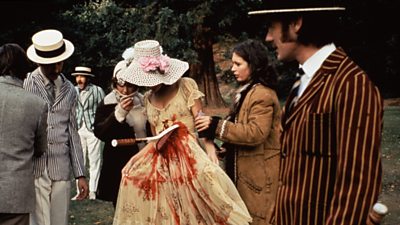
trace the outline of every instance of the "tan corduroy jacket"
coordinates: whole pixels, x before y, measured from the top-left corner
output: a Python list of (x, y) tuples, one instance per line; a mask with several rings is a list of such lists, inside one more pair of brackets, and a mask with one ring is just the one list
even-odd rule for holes
[(235, 157), (235, 179), (238, 190), (246, 205), (253, 219), (252, 225), (263, 225), (268, 223), (273, 211), (278, 184), (281, 124), (281, 111), (279, 102), (275, 91), (260, 84), (255, 84), (247, 94), (234, 123), (224, 120), (220, 120), (216, 132), (216, 137), (223, 141), (234, 145)]

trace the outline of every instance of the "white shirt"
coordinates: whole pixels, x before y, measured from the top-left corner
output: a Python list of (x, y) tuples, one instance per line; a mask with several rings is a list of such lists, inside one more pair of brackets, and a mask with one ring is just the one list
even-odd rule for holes
[(83, 104), (84, 104), (87, 98), (89, 93), (88, 92), (86, 88), (88, 87), (85, 87), (84, 89), (79, 92), (79, 101)]
[(327, 59), (330, 54), (336, 50), (336, 46), (332, 43), (324, 46), (304, 62), (304, 64), (300, 65), (300, 68), (302, 68), (305, 74), (301, 77), (301, 82), (298, 91), (298, 97), (300, 97), (303, 93), (314, 75), (321, 66), (323, 62)]

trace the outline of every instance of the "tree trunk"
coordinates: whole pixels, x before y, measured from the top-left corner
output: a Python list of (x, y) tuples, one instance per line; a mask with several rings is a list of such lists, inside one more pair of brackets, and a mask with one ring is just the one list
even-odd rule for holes
[(198, 85), (200, 90), (205, 94), (205, 106), (212, 108), (217, 108), (226, 107), (226, 104), (220, 92), (218, 82), (215, 71), (215, 65), (213, 57), (213, 43), (211, 33), (208, 29), (199, 26), (196, 30), (197, 30), (197, 34), (194, 38), (194, 46), (196, 51), (198, 55), (198, 62), (191, 65), (190, 72), (190, 76), (195, 79)]

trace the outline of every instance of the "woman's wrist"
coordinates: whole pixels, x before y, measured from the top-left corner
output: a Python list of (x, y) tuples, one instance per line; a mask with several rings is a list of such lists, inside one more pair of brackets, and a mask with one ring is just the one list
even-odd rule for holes
[(209, 127), (207, 129), (200, 132), (199, 133), (199, 137), (202, 138), (206, 138), (210, 140), (213, 140), (215, 137), (215, 133), (219, 122), (221, 118), (216, 116), (212, 116), (211, 119)]
[(115, 116), (118, 122), (122, 123), (125, 119), (127, 114), (128, 114), (128, 111), (124, 110), (121, 106), (122, 105), (118, 104), (115, 109)]

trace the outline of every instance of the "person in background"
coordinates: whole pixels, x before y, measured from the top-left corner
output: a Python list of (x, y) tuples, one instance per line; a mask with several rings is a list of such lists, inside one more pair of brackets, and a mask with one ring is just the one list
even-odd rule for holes
[(112, 81), (112, 90), (103, 100), (99, 105), (96, 111), (94, 126), (94, 133), (100, 140), (104, 141), (103, 160), (100, 176), (97, 194), (97, 198), (106, 201), (111, 201), (115, 208), (121, 177), (121, 170), (131, 157), (136, 154), (143, 145), (139, 144), (132, 146), (121, 146), (113, 147), (110, 142), (114, 139), (119, 139), (141, 137), (146, 137), (146, 123), (147, 119), (143, 111), (143, 95), (139, 93), (137, 86), (120, 79), (122, 71), (130, 64), (132, 56), (128, 53), (131, 49), (127, 49), (123, 55), (124, 59), (115, 66)]
[(251, 218), (244, 203), (240, 197), (234, 185), (224, 171), (219, 167), (214, 145), (205, 143), (206, 153), (199, 143), (194, 126), (194, 117), (202, 111), (202, 98), (204, 94), (199, 91), (196, 83), (192, 78), (182, 77), (189, 67), (188, 63), (162, 54), (161, 47), (157, 40), (145, 40), (137, 42), (134, 46), (134, 59), (123, 73), (121, 78), (127, 82), (143, 87), (151, 88), (144, 96), (145, 111), (154, 137), (177, 123), (179, 127), (174, 134), (169, 137), (161, 148), (157, 148), (154, 142), (149, 143), (125, 165), (122, 171), (122, 176), (114, 218), (113, 225), (156, 224), (196, 224), (213, 225), (217, 224), (244, 225), (250, 222)]
[(340, 34), (339, 17), (344, 15), (345, 8), (332, 1), (292, 1), (280, 0), (271, 2), (268, 9), (249, 12), (250, 15), (260, 15), (268, 26), (266, 39), (276, 50), (277, 59), (282, 62), (297, 61), (301, 69), (299, 81), (295, 83), (285, 103), (282, 122), (283, 127), (279, 184), (275, 214), (275, 224), (280, 225), (288, 224), (297, 225), (335, 225), (344, 224), (361, 225), (365, 224), (370, 210), (378, 198), (381, 188), (382, 172), (380, 147), (381, 143), (383, 119), (383, 102), (379, 90), (371, 81), (368, 76), (346, 53), (343, 49), (335, 44), (335, 35)]
[(48, 106), (48, 116), (47, 120), (48, 126), (47, 138), (48, 150), (43, 156), (34, 159), (34, 169), (36, 193), (36, 207), (35, 212), (31, 216), (31, 225), (68, 225), (68, 213), (71, 191), (71, 167), (73, 177), (78, 180), (79, 193), (78, 200), (86, 199), (88, 192), (88, 185), (85, 176), (85, 170), (83, 157), (83, 153), (77, 128), (76, 116), (77, 94), (73, 84), (62, 74), (63, 64), (74, 52), (74, 47), (72, 43), (64, 38), (60, 31), (52, 29), (39, 31), (31, 37), (33, 44), (27, 49), (27, 55), (30, 60), (38, 64), (38, 68), (31, 72), (24, 81), (24, 88), (28, 91), (40, 97), (45, 100)]
[(205, 131), (210, 138), (216, 138), (224, 142), (223, 147), (226, 157), (225, 161), (227, 173), (235, 183), (253, 219), (252, 225), (267, 225), (272, 217), (278, 185), (281, 124), (281, 107), (275, 89), (277, 81), (277, 75), (269, 64), (267, 48), (262, 42), (250, 39), (237, 44), (233, 49), (231, 69), (239, 85), (231, 112), (224, 120), (217, 117), (201, 116), (196, 116), (196, 128), (201, 132)]
[[(102, 142), (93, 133), (95, 114), (98, 105), (104, 98), (105, 94), (102, 88), (92, 83), (91, 79), (95, 77), (92, 73), (91, 68), (82, 66), (77, 66), (71, 75), (74, 76), (77, 84), (75, 88), (78, 94), (77, 113), (78, 133), (79, 133), (82, 146), (85, 166), (87, 161), (89, 162), (89, 199), (93, 200), (96, 199), (96, 194), (99, 177), (100, 176), (101, 158)], [(76, 200), (78, 196), (79, 192), (77, 192), (77, 195), (71, 199)]]
[(33, 170), (33, 158), (41, 156), (47, 149), (47, 105), (44, 100), (28, 92), (23, 89), (23, 82), (30, 68), (30, 64), (25, 52), (18, 44), (12, 43), (8, 43), (0, 46), (0, 103), (2, 110), (0, 110), (0, 157), (1, 161), (0, 168), (0, 224), (5, 225), (29, 225), (29, 214), (34, 212), (35, 204), (35, 190)]

